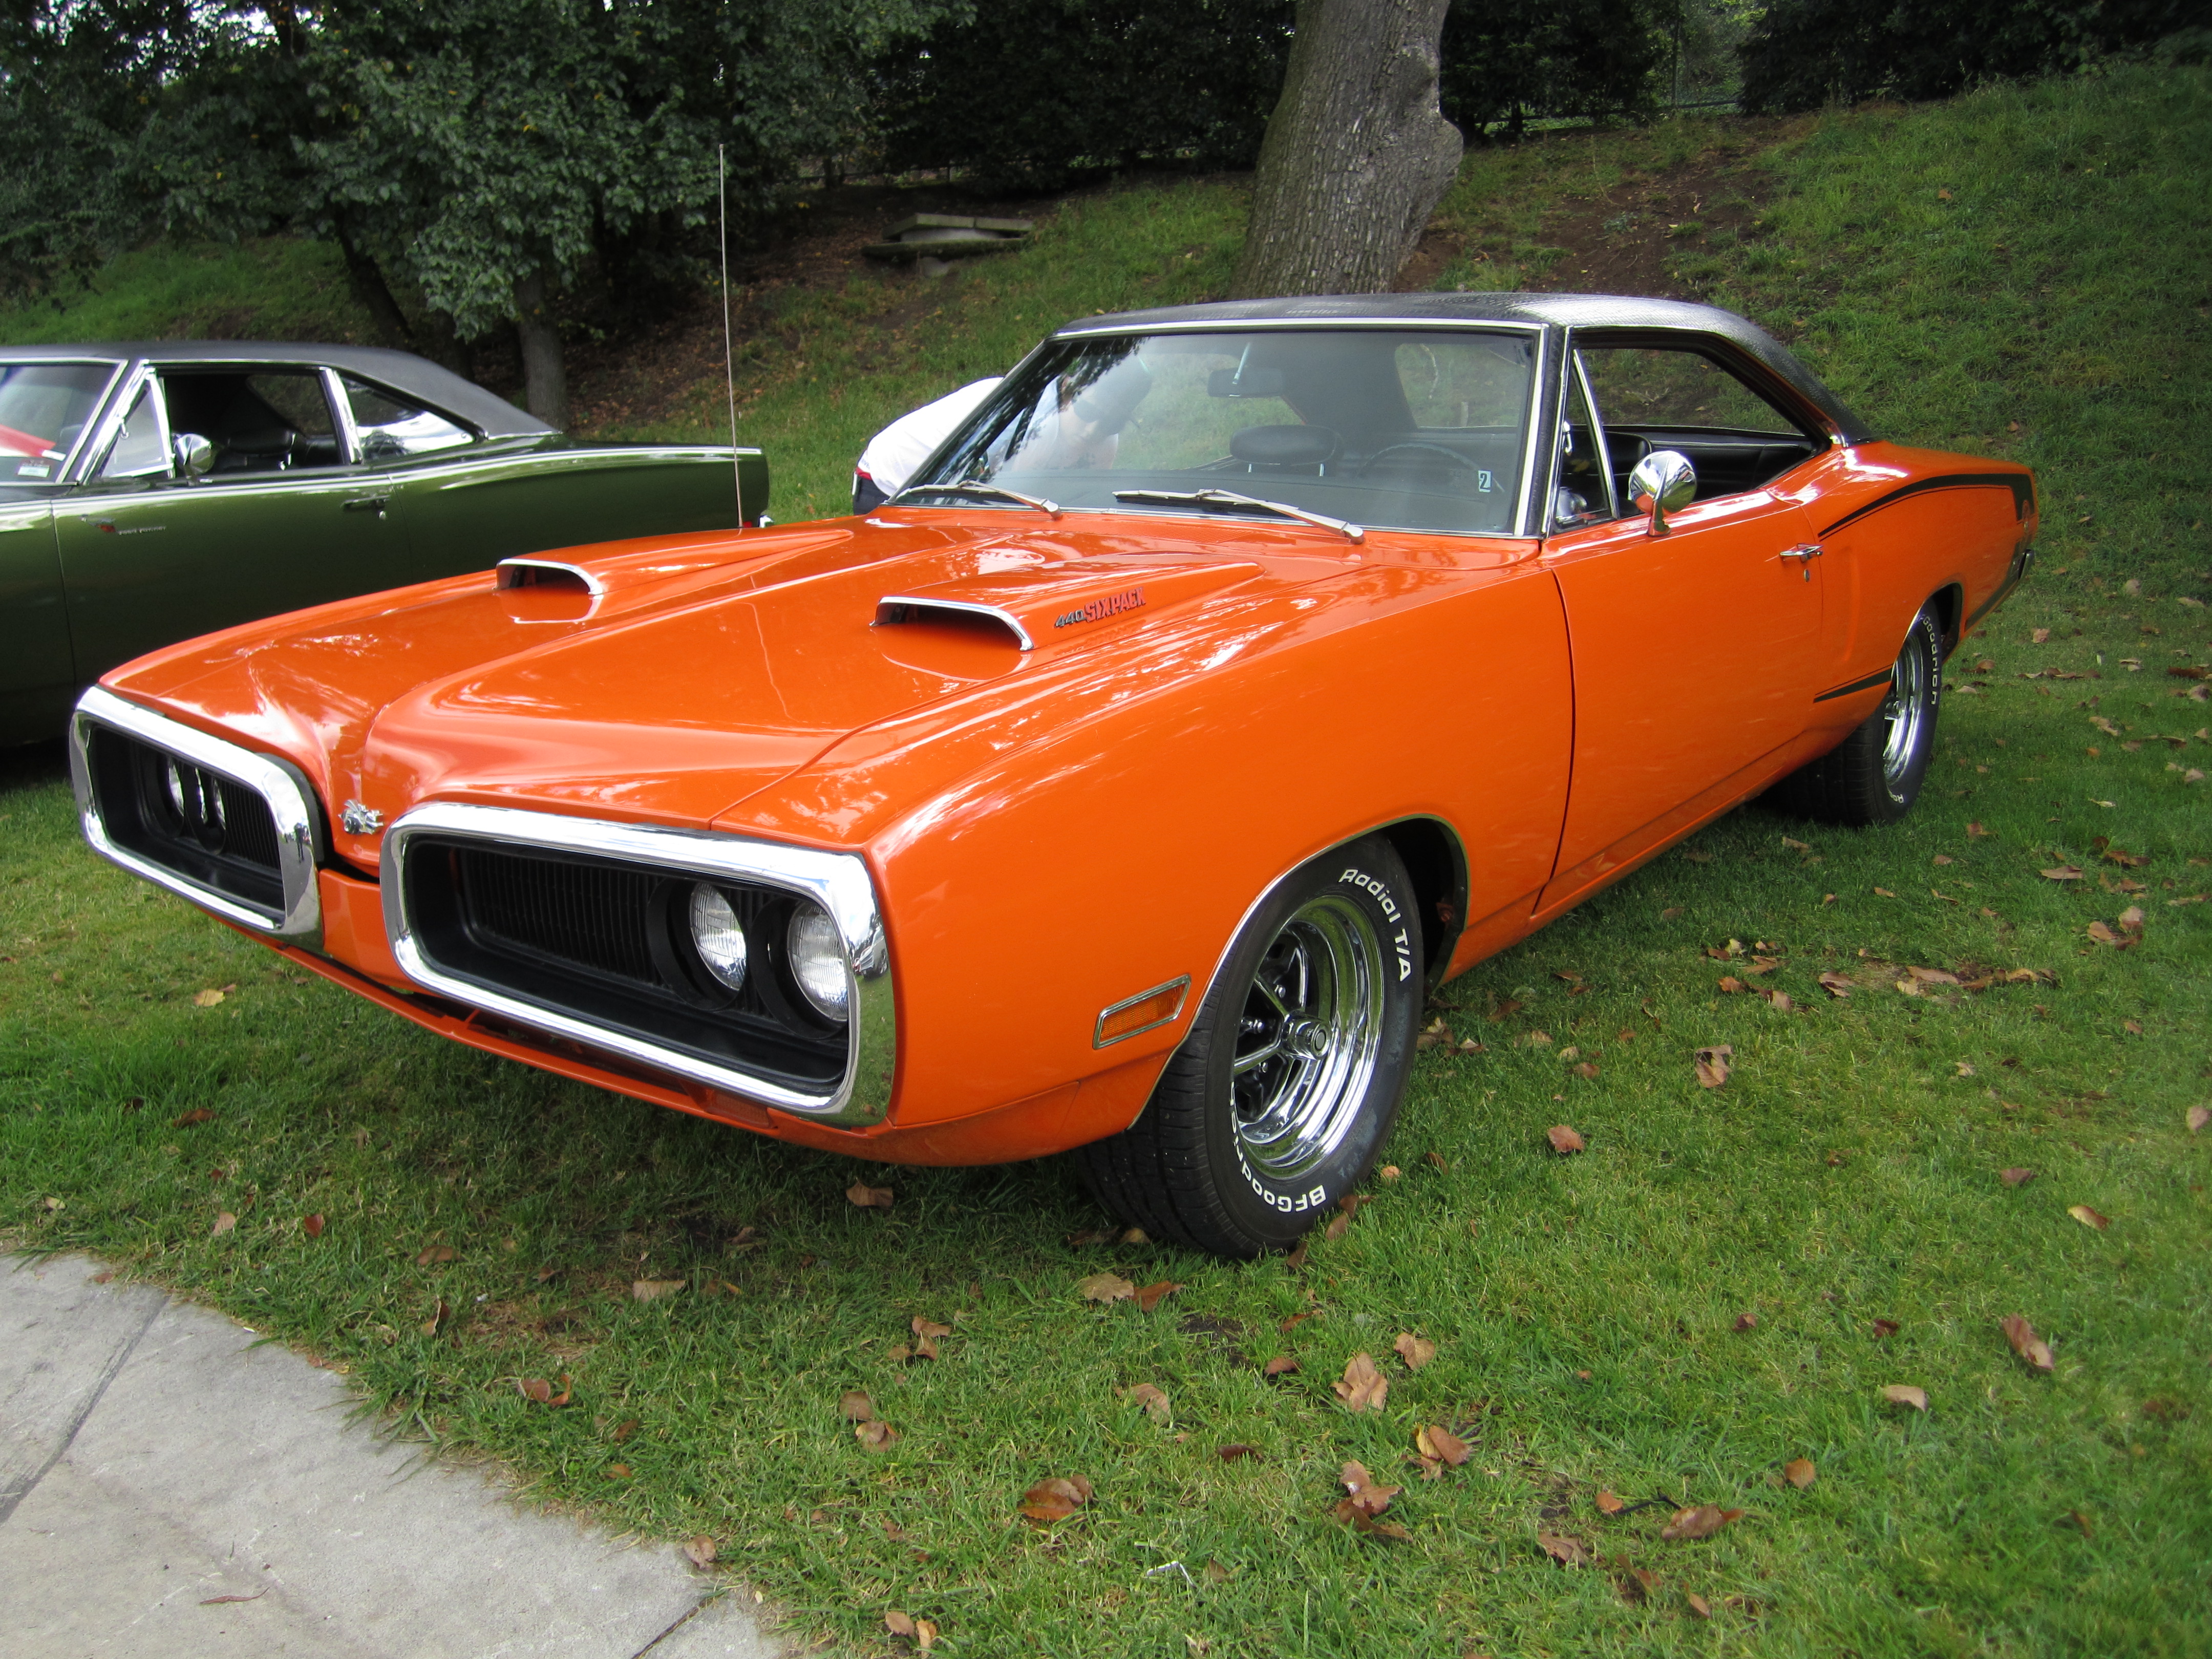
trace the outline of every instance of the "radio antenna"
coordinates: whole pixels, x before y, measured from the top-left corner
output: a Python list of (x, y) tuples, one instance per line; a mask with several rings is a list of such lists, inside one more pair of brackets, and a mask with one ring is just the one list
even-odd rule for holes
[(718, 227), (720, 237), (726, 378), (728, 398), (728, 419), (732, 456), (733, 487), (738, 513), (738, 527), (740, 532), (745, 526), (741, 458), (738, 453), (726, 225), (726, 173), (724, 145), (718, 143)]

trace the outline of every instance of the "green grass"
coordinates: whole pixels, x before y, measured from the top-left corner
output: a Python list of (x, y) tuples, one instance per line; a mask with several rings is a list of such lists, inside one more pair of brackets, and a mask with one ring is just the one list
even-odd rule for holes
[[(2191, 1137), (2184, 1113), (2212, 1099), (2212, 710), (2163, 666), (2212, 660), (2202, 499), (2207, 225), (2185, 187), (2212, 133), (2212, 78), (2197, 71), (2083, 81), (1808, 123), (1774, 149), (1763, 226), (1709, 273), (1713, 289), (1790, 331), (1884, 432), (2021, 453), (2045, 481), (2045, 568), (1953, 666), (1934, 775), (1906, 825), (1834, 833), (1748, 808), (1443, 991), (1443, 1017), (1485, 1052), (1423, 1054), (1389, 1158), (1404, 1172), (1300, 1270), (1061, 1241), (1098, 1220), (1063, 1166), (889, 1171), (785, 1148), (446, 1046), (319, 982), (83, 854), (50, 758), (16, 762), (1, 803), (0, 1229), (27, 1249), (88, 1248), (337, 1360), (403, 1430), (503, 1456), (542, 1498), (658, 1535), (704, 1534), (804, 1632), (882, 1652), (887, 1607), (939, 1620), (955, 1655), (1495, 1654), (2201, 1655), (2212, 1650), (2212, 1320), (2205, 1280), (2212, 1133)], [(1218, 281), (1236, 222), (1228, 192), (1197, 187), (1103, 198), (1053, 222), (1053, 242), (958, 280), (894, 349), (817, 333), (893, 302), (889, 283), (809, 301), (757, 369), (750, 423), (826, 499), (881, 407), (862, 375), (908, 375), (915, 392), (998, 367), (1058, 315), (1188, 295)], [(1399, 1482), (1406, 1541), (1358, 1536), (1328, 1516), (1345, 1459)], [(1887, 963), (2049, 970), (2057, 981), (1913, 998), (1887, 988), (1864, 953)], [(1660, 1542), (1665, 1506), (1607, 1517), (1600, 1492), (1745, 1510), (1705, 1542)], [(1717, 988), (1729, 939), (1769, 943), (1793, 1012)], [(1101, 1267), (1183, 1285), (1152, 1313), (1083, 1304), (1076, 1281)], [(1079, 1473), (1097, 1488), (1088, 1510), (1046, 1531), (1015, 1517), (1029, 1484)], [(1388, 1410), (1353, 1418), (1328, 1385), (1363, 1350), (1392, 1376)], [(1423, 1423), (1464, 1427), (1474, 1459), (1431, 1483), (1405, 1460)], [(884, 1454), (860, 1450), (836, 1406), (861, 1387), (902, 1437)], [(2018, 1312), (2057, 1347), (2054, 1375), (2028, 1371), (1997, 1328)], [(935, 1363), (891, 1358), (917, 1315), (954, 1325)], [(2084, 933), (2134, 902), (2148, 914), (2141, 944), (2117, 951)], [(1601, 1567), (1555, 1567), (1538, 1531), (1586, 1540)], [(1732, 1044), (1728, 1084), (1700, 1089), (1692, 1050)], [(532, 1405), (515, 1379), (568, 1376), (572, 1404)], [(888, 1214), (844, 1200), (855, 1175), (896, 1188)], [(1389, 1355), (1401, 1330), (1440, 1345), (1418, 1375)], [(1117, 1396), (1143, 1381), (1170, 1396), (1169, 1426)], [(1617, 1560), (1657, 1575), (1647, 1601), (1625, 1599)], [(1891, 1382), (1926, 1389), (1925, 1415), (1881, 1403)], [(1566, 1121), (1589, 1150), (1557, 1158), (1543, 1131)], [(683, 1279), (673, 1298), (635, 1302), (635, 1279)], [(1824, 969), (1862, 979), (1844, 1000), (1819, 988)], [(1270, 1384), (1258, 1367), (1282, 1352), (1304, 1370)], [(1778, 1473), (1800, 1455), (1820, 1471), (1804, 1492)], [(2126, 156), (2117, 179), (2068, 160)]]
[[(1051, 330), (1073, 316), (1218, 298), (1224, 290), (1243, 231), (1243, 192), (1217, 182), (1116, 189), (1073, 199), (1038, 225), (1032, 244), (1016, 252), (963, 262), (935, 280), (902, 268), (866, 267), (836, 290), (780, 289), (770, 326), (742, 345), (738, 369), (738, 441), (763, 445), (774, 471), (773, 516), (782, 522), (848, 512), (854, 463), (873, 434), (902, 414), (975, 379), (1005, 373)], [(724, 441), (729, 430), (726, 392), (719, 379), (696, 387), (689, 410), (647, 425), (607, 428), (595, 436)]]
[(237, 244), (159, 245), (120, 257), (96, 275), (87, 286), (0, 311), (0, 345), (150, 339), (245, 338), (374, 343), (376, 337), (368, 315), (352, 298), (342, 260), (332, 245), (276, 236)]

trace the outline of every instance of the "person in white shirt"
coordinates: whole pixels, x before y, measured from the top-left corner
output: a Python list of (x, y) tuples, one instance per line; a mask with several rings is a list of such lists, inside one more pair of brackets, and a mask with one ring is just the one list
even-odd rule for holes
[(853, 489), (853, 512), (864, 514), (897, 494), (939, 445), (969, 416), (1000, 381), (1000, 377), (991, 377), (974, 382), (905, 415), (879, 431), (866, 447), (855, 468)]

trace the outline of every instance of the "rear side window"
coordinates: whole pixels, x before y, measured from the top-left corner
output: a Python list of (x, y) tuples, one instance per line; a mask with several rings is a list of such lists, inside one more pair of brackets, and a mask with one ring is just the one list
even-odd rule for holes
[(356, 428), (362, 459), (371, 461), (386, 460), (459, 447), (473, 441), (473, 434), (447, 417), (387, 390), (346, 376), (342, 380)]

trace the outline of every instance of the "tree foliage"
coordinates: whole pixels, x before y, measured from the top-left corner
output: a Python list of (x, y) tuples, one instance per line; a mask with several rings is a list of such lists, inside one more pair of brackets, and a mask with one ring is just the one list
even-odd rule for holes
[(1749, 110), (1794, 111), (1882, 96), (1916, 100), (1945, 96), (1976, 82), (2073, 70), (2100, 55), (2164, 38), (2202, 22), (2202, 8), (2182, 0), (1912, 0), (1869, 7), (1860, 0), (1774, 0), (1741, 49), (1744, 67), (1743, 106)]
[(1647, 112), (1655, 102), (1654, 76), (1665, 52), (1660, 29), (1674, 21), (1674, 0), (1496, 0), (1484, 5), (1459, 0), (1448, 13), (1442, 40), (1440, 100), (1443, 115), (1472, 139), (1497, 127), (1516, 138), (1530, 117), (1622, 117)]

